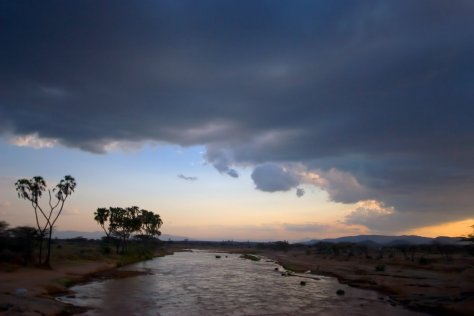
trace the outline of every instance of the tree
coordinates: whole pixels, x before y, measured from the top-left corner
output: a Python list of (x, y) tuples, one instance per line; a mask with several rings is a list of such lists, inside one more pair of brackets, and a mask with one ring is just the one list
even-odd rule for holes
[(163, 223), (159, 215), (149, 211), (141, 209), (136, 206), (125, 208), (118, 207), (102, 208), (98, 208), (94, 214), (94, 219), (103, 229), (108, 239), (114, 239), (116, 246), (116, 252), (119, 253), (121, 248), (122, 253), (126, 251), (128, 241), (134, 233), (146, 237), (145, 239), (150, 239), (161, 234), (159, 229)]
[(1, 235), (5, 232), (6, 232), (7, 229), (9, 225), (8, 223), (4, 221), (0, 221), (0, 235)]
[[(53, 228), (60, 215), (63, 210), (64, 205), (68, 197), (73, 193), (76, 186), (76, 181), (72, 176), (66, 175), (52, 190), (48, 189), (45, 181), (41, 176), (36, 176), (31, 179), (19, 179), (15, 184), (16, 189), (19, 198), (22, 198), (30, 202), (34, 210), (35, 218), (38, 230), (39, 238), (39, 256), (38, 260), (40, 265), (50, 267), (51, 246), (52, 234)], [(44, 210), (39, 202), (43, 194), (47, 190), (49, 198), (48, 204), (49, 208), (49, 212)], [(42, 260), (43, 243), (45, 236), (48, 236), (47, 245), (47, 253), (44, 262)]]
[(98, 223), (104, 231), (107, 237), (110, 237), (110, 231), (105, 228), (105, 225), (108, 220), (109, 220), (110, 214), (110, 210), (105, 208), (98, 208), (94, 214), (94, 220)]
[(27, 265), (33, 258), (33, 252), (36, 240), (38, 239), (38, 231), (36, 228), (27, 226), (19, 226), (21, 227), (16, 227), (9, 230), (13, 244), (13, 247), (21, 254), (22, 260), (24, 265)]
[(7, 237), (7, 229), (9, 225), (8, 223), (4, 221), (0, 221), (0, 252), (6, 247), (8, 235)]
[(141, 216), (140, 214), (141, 222), (141, 229), (143, 233), (143, 235), (147, 236), (149, 239), (153, 238), (154, 236), (158, 236), (162, 235), (159, 229), (163, 223), (159, 215), (154, 213), (146, 210), (141, 210)]

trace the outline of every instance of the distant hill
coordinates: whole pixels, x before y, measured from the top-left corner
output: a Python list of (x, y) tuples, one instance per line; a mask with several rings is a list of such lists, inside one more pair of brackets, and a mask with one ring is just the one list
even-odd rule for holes
[(105, 236), (104, 232), (98, 231), (92, 232), (72, 231), (53, 231), (53, 238), (64, 239), (68, 239), (72, 238), (81, 237), (88, 239), (99, 239)]
[(356, 236), (346, 236), (344, 237), (316, 240), (315, 239), (307, 241), (301, 242), (303, 244), (312, 245), (318, 242), (324, 242), (339, 243), (344, 242), (359, 243), (363, 243), (369, 245), (389, 245), (394, 246), (403, 244), (418, 245), (435, 243), (446, 244), (458, 244), (463, 243), (459, 237), (438, 237), (434, 238), (424, 237), (413, 235), (392, 236), (376, 235), (358, 235)]
[[(405, 244), (416, 245), (436, 243), (445, 244), (463, 244), (467, 243), (462, 241), (457, 237), (444, 237), (444, 236), (433, 238), (424, 237), (413, 235), (394, 236), (374, 235), (359, 235), (357, 236), (348, 236), (336, 238), (316, 240), (317, 239), (306, 240), (293, 243), (296, 244), (312, 245), (321, 242), (325, 242), (338, 243), (342, 242), (361, 243), (371, 246), (383, 245), (390, 246), (395, 246)], [(100, 239), (105, 235), (103, 231), (88, 232), (76, 231), (53, 231), (53, 238), (66, 239), (80, 237), (88, 239)], [(183, 241), (187, 239), (192, 240), (192, 239), (185, 236), (180, 236), (174, 235), (164, 234), (158, 237), (161, 241), (166, 241), (170, 240), (175, 241)]]
[(394, 241), (405, 242), (411, 244), (428, 244), (432, 242), (432, 238), (416, 236), (414, 235), (393, 236), (375, 235), (360, 235), (356, 236), (350, 236), (331, 239), (326, 239), (323, 241), (332, 242), (351, 242), (358, 243), (366, 241), (371, 241), (382, 245), (390, 243)]
[[(72, 238), (81, 237), (88, 239), (99, 239), (106, 235), (104, 233), (103, 231), (88, 232), (76, 231), (54, 231), (53, 234), (53, 238), (64, 239), (68, 239)], [(186, 237), (166, 234), (164, 234), (160, 236), (159, 235), (159, 239), (165, 241), (171, 240), (174, 241), (182, 241), (188, 238)]]

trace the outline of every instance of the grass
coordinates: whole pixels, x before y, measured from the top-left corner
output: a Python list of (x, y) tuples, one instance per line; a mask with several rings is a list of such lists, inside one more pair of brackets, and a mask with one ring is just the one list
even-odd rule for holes
[(52, 252), (51, 262), (66, 261), (78, 261), (82, 260), (91, 261), (98, 261), (117, 262), (119, 266), (121, 266), (143, 260), (147, 260), (157, 256), (163, 256), (171, 253), (163, 248), (159, 248), (155, 246), (146, 247), (142, 244), (138, 243), (130, 242), (127, 247), (127, 251), (123, 254), (117, 254), (114, 245), (109, 244), (99, 241), (92, 241), (88, 240), (79, 242), (64, 240), (56, 240)]
[(141, 251), (139, 252), (131, 251), (121, 255), (117, 263), (117, 267), (119, 267), (145, 260), (149, 260), (153, 258), (154, 256), (152, 252), (148, 251)]
[(239, 257), (241, 258), (246, 259), (253, 261), (260, 261), (261, 259), (260, 257), (250, 254), (243, 254)]

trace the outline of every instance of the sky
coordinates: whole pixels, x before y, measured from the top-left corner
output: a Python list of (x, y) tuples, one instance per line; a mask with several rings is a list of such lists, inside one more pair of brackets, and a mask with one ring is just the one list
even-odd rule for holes
[(56, 230), (100, 231), (92, 213), (99, 207), (136, 205), (159, 214), (163, 220), (162, 233), (211, 240), (294, 240), (364, 234), (407, 234), (459, 236), (470, 233), (474, 220), (474, 27), (474, 2), (469, 0), (362, 1), (5, 1), (0, 2), (0, 219), (14, 225), (35, 225), (32, 206), (17, 197), (14, 186), (16, 179), (43, 176), (51, 189), (65, 174), (74, 176), (78, 184), (57, 224)]

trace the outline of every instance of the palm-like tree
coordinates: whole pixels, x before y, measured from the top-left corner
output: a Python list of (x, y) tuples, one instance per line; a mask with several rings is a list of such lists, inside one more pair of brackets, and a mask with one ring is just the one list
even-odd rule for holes
[[(67, 174), (55, 187), (52, 191), (47, 188), (46, 181), (40, 176), (36, 176), (31, 179), (20, 179), (14, 184), (19, 197), (30, 202), (34, 210), (36, 222), (39, 234), (39, 263), (49, 267), (50, 265), (51, 244), (53, 228), (63, 210), (64, 205), (67, 199), (74, 191), (77, 184), (74, 178)], [(39, 202), (43, 194), (46, 190), (48, 191), (49, 201), (48, 203), (50, 208), (48, 214), (44, 211)], [(44, 263), (42, 263), (42, 255), (43, 241), (46, 234), (48, 234), (47, 255)], [(53, 202), (53, 197), (52, 192), (57, 200)]]

